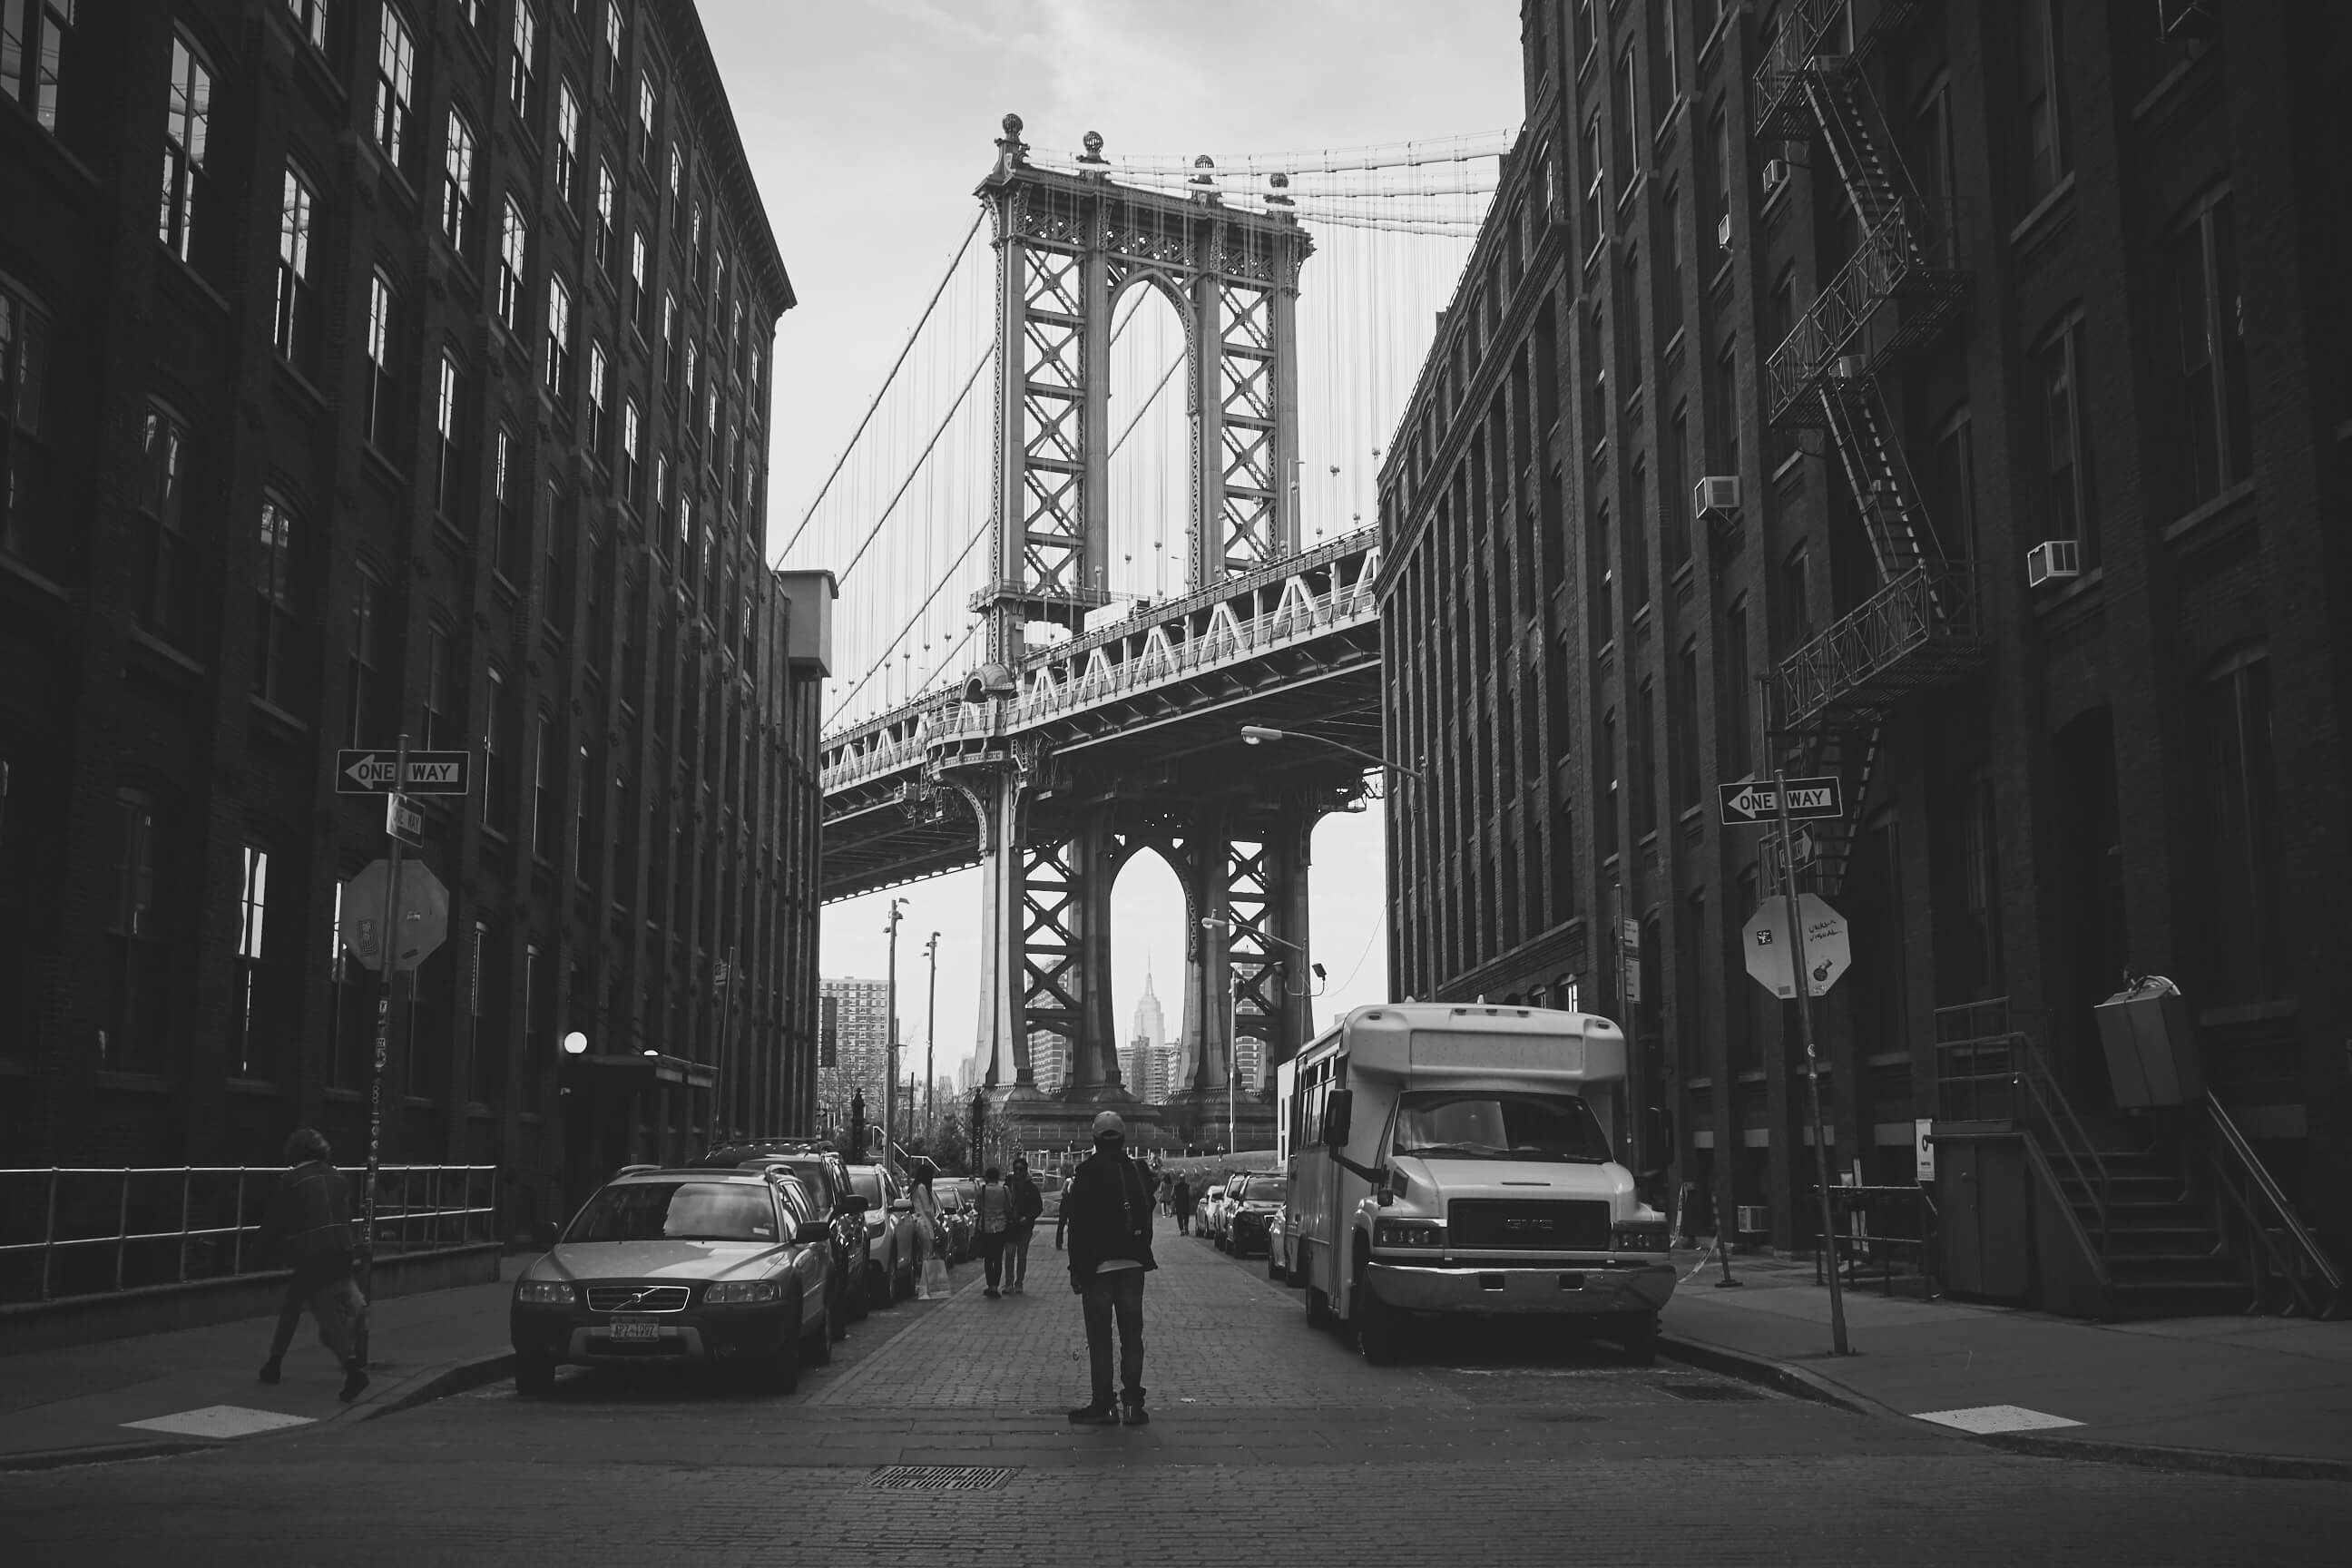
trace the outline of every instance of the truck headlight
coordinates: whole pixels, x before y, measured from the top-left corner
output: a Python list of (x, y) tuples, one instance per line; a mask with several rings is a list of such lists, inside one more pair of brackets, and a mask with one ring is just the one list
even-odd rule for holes
[(773, 1303), (781, 1299), (781, 1283), (772, 1279), (717, 1282), (709, 1287), (703, 1298), (705, 1306)]
[(570, 1282), (525, 1280), (519, 1285), (516, 1299), (519, 1304), (572, 1306), (576, 1300), (574, 1288)]
[(1385, 1248), (1406, 1248), (1434, 1251), (1443, 1247), (1444, 1237), (1444, 1226), (1434, 1222), (1382, 1219), (1376, 1222), (1374, 1229), (1374, 1247)]
[(1612, 1231), (1612, 1250), (1620, 1252), (1643, 1252), (1664, 1253), (1669, 1251), (1668, 1227), (1664, 1222), (1618, 1225)]

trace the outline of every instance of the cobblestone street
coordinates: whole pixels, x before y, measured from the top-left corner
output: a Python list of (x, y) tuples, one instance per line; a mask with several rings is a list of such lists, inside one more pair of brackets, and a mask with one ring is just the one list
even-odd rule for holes
[[(177, 1564), (469, 1563), (556, 1555), (572, 1563), (938, 1564), (1427, 1563), (1474, 1553), (1484, 1563), (2328, 1563), (2352, 1521), (2352, 1490), (2326, 1482), (2239, 1479), (2000, 1454), (1924, 1425), (1857, 1415), (1670, 1364), (1628, 1367), (1613, 1350), (1525, 1331), (1436, 1336), (1404, 1365), (1377, 1369), (1306, 1322), (1297, 1295), (1199, 1241), (1162, 1234), (1146, 1304), (1153, 1424), (1142, 1429), (1073, 1430), (1062, 1412), (1086, 1392), (1077, 1306), (1049, 1238), (1034, 1256), (1030, 1293), (988, 1301), (967, 1268), (952, 1298), (876, 1314), (792, 1397), (751, 1397), (674, 1376), (566, 1373), (553, 1400), (522, 1402), (502, 1383), (371, 1423), (271, 1438), (179, 1458), (0, 1476), (12, 1564), (126, 1561), (166, 1539)], [(989, 1489), (945, 1493), (874, 1489), (879, 1466), (986, 1467)]]

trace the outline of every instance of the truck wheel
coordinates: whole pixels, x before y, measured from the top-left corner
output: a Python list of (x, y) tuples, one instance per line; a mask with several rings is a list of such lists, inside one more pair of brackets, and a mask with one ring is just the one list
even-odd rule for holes
[(1351, 1313), (1360, 1348), (1368, 1363), (1381, 1366), (1392, 1364), (1402, 1357), (1403, 1324), (1396, 1311), (1380, 1300), (1364, 1281), (1358, 1281)]

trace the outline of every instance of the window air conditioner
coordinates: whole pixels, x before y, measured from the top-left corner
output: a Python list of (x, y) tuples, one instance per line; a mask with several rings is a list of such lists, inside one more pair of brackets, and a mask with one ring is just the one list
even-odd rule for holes
[(1701, 518), (1730, 518), (1740, 510), (1740, 481), (1737, 476), (1707, 476), (1700, 479), (1694, 488), (1693, 497), (1696, 514)]
[(1760, 1234), (1769, 1230), (1769, 1211), (1766, 1205), (1736, 1205), (1737, 1230), (1743, 1235)]
[(1727, 251), (1730, 250), (1732, 231), (1730, 214), (1727, 213), (1717, 219), (1717, 237), (1719, 248)]
[(1786, 159), (1775, 158), (1766, 161), (1763, 173), (1763, 191), (1768, 197), (1787, 182), (1790, 176), (1790, 164)]
[(1833, 369), (1836, 378), (1843, 381), (1853, 381), (1861, 379), (1864, 373), (1864, 358), (1857, 354), (1843, 354), (1836, 359)]
[(2030, 585), (2038, 586), (2053, 579), (2074, 578), (2080, 575), (2079, 542), (2072, 540), (2053, 540), (2035, 545), (2028, 553), (2027, 567)]

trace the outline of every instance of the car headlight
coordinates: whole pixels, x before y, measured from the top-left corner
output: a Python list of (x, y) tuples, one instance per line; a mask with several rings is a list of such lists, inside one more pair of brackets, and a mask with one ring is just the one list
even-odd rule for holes
[(1612, 1231), (1612, 1249), (1621, 1252), (1645, 1252), (1664, 1253), (1670, 1250), (1668, 1228), (1664, 1222), (1619, 1225)]
[(777, 1301), (781, 1299), (782, 1289), (780, 1281), (772, 1279), (716, 1282), (708, 1288), (703, 1298), (705, 1305), (754, 1304)]
[(1433, 1250), (1443, 1247), (1444, 1236), (1444, 1226), (1434, 1222), (1381, 1219), (1375, 1224), (1374, 1247)]
[(525, 1280), (519, 1285), (516, 1299), (519, 1304), (572, 1306), (576, 1300), (575, 1289), (572, 1282)]

